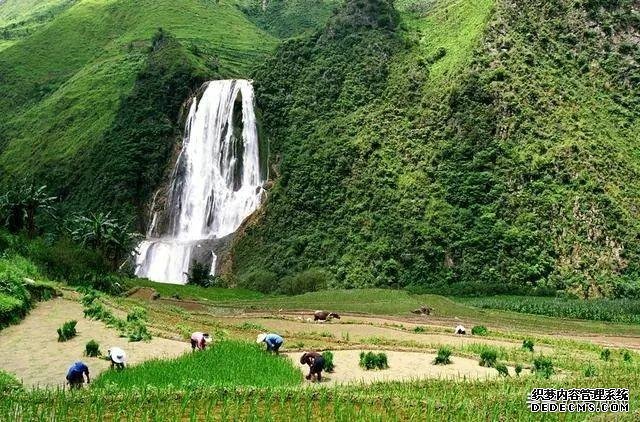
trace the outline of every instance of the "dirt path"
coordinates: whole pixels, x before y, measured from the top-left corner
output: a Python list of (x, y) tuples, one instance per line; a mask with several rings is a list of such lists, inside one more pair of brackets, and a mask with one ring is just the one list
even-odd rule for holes
[[(334, 357), (335, 369), (334, 373), (323, 373), (323, 384), (370, 383), (381, 381), (406, 381), (429, 378), (445, 378), (488, 379), (498, 377), (496, 369), (479, 366), (478, 361), (454, 356), (451, 358), (452, 363), (448, 365), (436, 365), (432, 363), (436, 355), (427, 353), (389, 351), (385, 351), (388, 357), (389, 369), (383, 370), (365, 370), (359, 366), (359, 350), (340, 350), (333, 351)], [(299, 364), (300, 353), (288, 353), (287, 355), (292, 361), (306, 376), (309, 371), (308, 366)], [(509, 368), (510, 372), (514, 373), (513, 368)]]
[[(93, 378), (108, 368), (109, 362), (98, 358), (87, 358), (83, 356), (85, 345), (89, 340), (94, 339), (100, 344), (101, 350), (105, 355), (109, 347), (119, 346), (127, 352), (129, 364), (135, 364), (152, 358), (173, 357), (181, 354), (190, 348), (189, 344), (155, 337), (151, 342), (129, 342), (124, 338), (120, 338), (115, 330), (109, 329), (101, 322), (84, 319), (82, 307), (79, 303), (59, 298), (38, 304), (20, 324), (8, 327), (0, 332), (0, 369), (15, 374), (27, 386), (53, 386), (62, 384), (68, 368), (74, 361), (83, 360), (89, 367)], [(57, 329), (67, 320), (77, 320), (78, 335), (69, 341), (61, 343), (57, 341)]]

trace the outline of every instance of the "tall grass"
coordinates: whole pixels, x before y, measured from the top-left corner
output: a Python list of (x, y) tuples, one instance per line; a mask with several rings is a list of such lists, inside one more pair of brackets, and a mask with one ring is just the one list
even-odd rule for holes
[(144, 387), (148, 385), (161, 388), (171, 386), (189, 389), (200, 386), (247, 386), (260, 387), (296, 385), (302, 380), (302, 374), (298, 369), (292, 366), (288, 359), (265, 353), (255, 344), (233, 341), (223, 341), (206, 350), (191, 353), (169, 360), (154, 360), (129, 368), (125, 371), (109, 371), (101, 375), (94, 383), (94, 388), (133, 387)]

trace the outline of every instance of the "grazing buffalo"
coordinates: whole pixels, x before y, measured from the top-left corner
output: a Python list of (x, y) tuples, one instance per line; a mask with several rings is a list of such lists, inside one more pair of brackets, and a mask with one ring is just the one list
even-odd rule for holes
[(340, 316), (336, 313), (319, 310), (314, 312), (314, 321), (325, 321), (330, 320), (334, 318), (336, 319), (340, 319)]

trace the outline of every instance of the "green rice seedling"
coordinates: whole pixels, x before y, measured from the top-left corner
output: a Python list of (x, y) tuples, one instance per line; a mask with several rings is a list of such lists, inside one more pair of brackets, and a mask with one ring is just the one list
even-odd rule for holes
[(627, 323), (640, 323), (640, 299), (597, 299), (585, 300), (555, 297), (513, 296), (493, 296), (491, 297), (461, 298), (457, 300), (469, 305), (485, 309), (498, 309), (530, 314), (544, 315), (553, 317)]
[(535, 351), (534, 350), (534, 343), (533, 341), (529, 339), (525, 339), (522, 344), (522, 348), (531, 352)]
[(335, 366), (334, 361), (333, 363), (334, 356), (332, 352), (330, 351), (326, 351), (322, 353), (322, 357), (324, 358), (324, 370), (329, 373), (334, 372)]
[(489, 335), (488, 334), (488, 330), (485, 326), (479, 325), (472, 327), (472, 335), (483, 336)]
[(145, 324), (141, 320), (137, 320), (131, 322), (127, 324), (124, 336), (128, 338), (130, 342), (147, 341), (151, 340), (152, 337)]
[(76, 326), (78, 321), (71, 320), (64, 323), (61, 327), (57, 329), (58, 337), (58, 342), (63, 342), (69, 340), (77, 335)]
[(21, 382), (12, 375), (0, 370), (0, 396), (11, 393), (19, 392), (23, 390), (23, 386), (22, 386)]
[(611, 352), (610, 349), (606, 348), (601, 351), (600, 358), (604, 361), (610, 361), (611, 356)]
[(588, 364), (586, 368), (585, 368), (583, 372), (584, 376), (588, 378), (593, 377), (594, 377), (598, 374), (597, 373), (595, 366), (591, 364)]
[(553, 363), (551, 359), (547, 357), (541, 356), (534, 359), (533, 363), (532, 372), (541, 377), (547, 379), (551, 377), (555, 372)]
[(496, 364), (498, 356), (498, 352), (495, 349), (487, 348), (480, 353), (480, 360), (479, 362), (480, 366), (489, 367), (494, 367)]
[(501, 376), (508, 377), (509, 375), (508, 369), (505, 364), (501, 363), (497, 363), (495, 366), (495, 368), (499, 374)]
[(631, 353), (627, 350), (626, 349), (622, 351), (623, 361), (626, 362), (632, 362), (632, 357)]
[(90, 340), (85, 346), (85, 355), (89, 357), (97, 357), (101, 355), (101, 353), (99, 347), (99, 343), (94, 340)]
[(147, 319), (147, 313), (145, 309), (141, 307), (137, 306), (136, 305), (127, 315), (126, 320), (129, 322), (142, 321), (146, 321)]
[(197, 353), (188, 353), (177, 358), (165, 360), (151, 360), (138, 365), (129, 367), (126, 371), (111, 371), (101, 374), (93, 383), (95, 389), (108, 389), (112, 385), (122, 389), (141, 388), (151, 385), (158, 389), (173, 386), (180, 389), (188, 389), (195, 382), (205, 386), (234, 387), (238, 386), (271, 387), (293, 386), (301, 383), (302, 375), (298, 368), (293, 366), (290, 361), (271, 354), (263, 353), (261, 348), (254, 344), (235, 341), (223, 341), (217, 343), (212, 347)]
[(451, 363), (451, 361), (450, 357), (452, 353), (451, 349), (447, 346), (443, 346), (438, 349), (437, 355), (433, 363), (437, 365), (446, 365)]
[(523, 369), (523, 365), (521, 364), (516, 364), (515, 368), (515, 372), (516, 376), (519, 376)]
[(379, 353), (369, 352), (360, 352), (360, 358), (359, 365), (366, 370), (377, 369), (383, 370), (388, 368), (388, 361), (387, 356), (384, 352)]
[(421, 326), (416, 326), (415, 328), (414, 326), (413, 332), (418, 333), (422, 333), (426, 331), (425, 327)]
[(298, 341), (292, 344), (291, 343), (291, 348), (296, 349), (300, 349), (304, 348), (305, 344), (305, 343), (301, 341)]
[(253, 323), (248, 321), (246, 321), (241, 324), (237, 325), (236, 324), (236, 328), (247, 331), (255, 331), (264, 332), (268, 331), (266, 328), (258, 324)]
[(320, 333), (320, 337), (327, 338), (333, 338), (335, 337), (332, 333), (324, 331)]
[(350, 337), (349, 332), (343, 332), (341, 335), (342, 339), (347, 342), (351, 341), (350, 340)]

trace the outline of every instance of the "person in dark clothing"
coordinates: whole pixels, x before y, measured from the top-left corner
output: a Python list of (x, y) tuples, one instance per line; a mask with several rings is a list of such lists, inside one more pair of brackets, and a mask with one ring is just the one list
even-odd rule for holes
[(73, 364), (69, 369), (66, 376), (66, 379), (69, 384), (70, 388), (81, 388), (85, 381), (85, 375), (86, 377), (86, 382), (90, 383), (89, 369), (85, 363), (78, 361)]
[(306, 377), (307, 380), (312, 380), (313, 376), (315, 375), (318, 382), (320, 382), (322, 377), (321, 373), (324, 368), (324, 364), (325, 362), (323, 356), (315, 351), (303, 353), (299, 363), (309, 365), (310, 369), (309, 373)]

